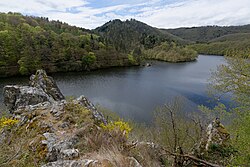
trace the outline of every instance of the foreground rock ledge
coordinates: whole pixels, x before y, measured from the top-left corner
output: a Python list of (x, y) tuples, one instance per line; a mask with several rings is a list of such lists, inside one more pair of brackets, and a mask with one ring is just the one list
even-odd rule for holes
[[(68, 103), (56, 84), (53, 78), (49, 77), (44, 70), (38, 70), (35, 75), (30, 76), (30, 86), (10, 85), (4, 86), (4, 102), (12, 116), (21, 120), (18, 126), (27, 125), (26, 129), (39, 119), (39, 124), (40, 128), (46, 129), (46, 133), (43, 133), (43, 139), (40, 144), (46, 146), (47, 154), (46, 158), (47, 164), (43, 165), (43, 167), (54, 167), (65, 166), (63, 167), (72, 166), (76, 167), (85, 166), (105, 166), (104, 164), (113, 166), (112, 163), (107, 160), (100, 160), (90, 159), (80, 156), (79, 150), (74, 147), (80, 141), (78, 131), (79, 131), (76, 125), (65, 119), (65, 111), (69, 104)], [(87, 98), (81, 95), (80, 97), (70, 102), (70, 105), (76, 106), (81, 106), (91, 113), (93, 120), (106, 124), (105, 118)], [(127, 157), (127, 161), (134, 166), (141, 166), (133, 157)]]

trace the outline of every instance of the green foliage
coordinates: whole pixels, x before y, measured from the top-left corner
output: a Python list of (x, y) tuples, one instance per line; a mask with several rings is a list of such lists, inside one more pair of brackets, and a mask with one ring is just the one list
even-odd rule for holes
[(231, 128), (233, 132), (234, 138), (232, 141), (233, 145), (236, 149), (239, 152), (235, 155), (237, 155), (233, 160), (232, 164), (233, 164), (236, 166), (246, 166), (250, 164), (250, 141), (249, 143), (250, 135), (250, 113), (249, 111), (243, 114), (234, 121), (231, 127)]
[(234, 113), (234, 117), (231, 122), (230, 127), (230, 131), (232, 138), (232, 146), (237, 150), (237, 154), (233, 157), (232, 161), (232, 165), (237, 166), (247, 166), (250, 162), (250, 145), (249, 141), (250, 135), (249, 131), (250, 127), (250, 96), (250, 65), (249, 58), (242, 58), (242, 56), (235, 55), (232, 57), (226, 57), (227, 63), (228, 64), (222, 65), (218, 68), (218, 71), (214, 72), (211, 81), (210, 89), (217, 99), (225, 94), (230, 93), (235, 104), (235, 107), (231, 109), (231, 112)]
[(95, 53), (91, 52), (89, 52), (88, 55), (84, 56), (83, 56), (82, 60), (84, 64), (88, 66), (92, 64), (96, 61), (96, 58)]
[(203, 134), (204, 125), (202, 124), (202, 120), (193, 113), (188, 116), (188, 111), (185, 111), (183, 107), (184, 107), (185, 101), (183, 98), (176, 98), (169, 102), (162, 107), (155, 111), (155, 117), (153, 132), (155, 139), (158, 143), (162, 145), (170, 151), (176, 152), (178, 148), (182, 148), (182, 151), (187, 152), (192, 149), (195, 144), (200, 141)]
[[(106, 41), (98, 35), (93, 33), (89, 30), (87, 30), (66, 24), (59, 21), (49, 21), (48, 18), (40, 17), (22, 16), (21, 14), (9, 13), (8, 14), (0, 13), (0, 66), (3, 70), (1, 74), (9, 75), (9, 73), (14, 74), (20, 74), (25, 75), (30, 74), (41, 68), (45, 69), (47, 72), (72, 71), (77, 71), (86, 70), (85, 66), (88, 66), (94, 63), (99, 56), (102, 59), (93, 68), (112, 66), (120, 66), (128, 63), (123, 54), (116, 51), (114, 47), (107, 45), (107, 41)], [(109, 65), (105, 60), (115, 60)], [(15, 69), (17, 71), (10, 71)]]
[(214, 26), (206, 26), (198, 27), (186, 28), (168, 29), (163, 31), (165, 31), (173, 34), (177, 36), (190, 41), (197, 42), (201, 43), (208, 42), (217, 38), (221, 38), (220, 37), (232, 34), (241, 33), (250, 33), (250, 25), (245, 25), (243, 26), (230, 26), (226, 27)]
[(133, 55), (132, 54), (128, 54), (128, 59), (131, 64), (135, 64), (136, 62), (136, 61)]
[(105, 126), (102, 122), (101, 126), (104, 130), (111, 131), (115, 131), (117, 130), (121, 132), (121, 133), (125, 133), (125, 134), (127, 138), (132, 129), (127, 122), (121, 121), (121, 120), (119, 121), (111, 122), (106, 125)]
[(217, 42), (213, 42), (206, 44), (195, 44), (188, 47), (192, 48), (198, 52), (198, 53), (203, 54), (220, 55), (224, 55), (234, 57), (232, 56), (245, 57), (250, 57), (249, 50), (250, 52), (250, 41), (248, 38), (247, 40), (227, 41)]
[(197, 52), (192, 49), (185, 47), (177, 46), (176, 43), (173, 42), (169, 44), (166, 42), (164, 42), (160, 45), (146, 51), (145, 52), (147, 58), (152, 59), (165, 61), (172, 62), (179, 62), (192, 61), (196, 59), (197, 57)]
[(110, 44), (114, 45), (117, 50), (122, 51), (126, 53), (130, 53), (132, 51), (136, 48), (147, 49), (153, 48), (153, 47), (158, 45), (162, 42), (165, 41), (172, 42), (170, 41), (175, 41), (179, 43), (184, 44), (186, 43), (186, 41), (167, 32), (163, 32), (160, 30), (133, 19), (124, 21), (124, 22), (120, 20), (117, 19), (112, 21), (108, 22), (102, 26), (95, 29), (95, 31), (99, 33), (104, 39), (106, 41)]
[[(241, 58), (236, 58), (228, 57), (226, 58), (227, 64), (219, 66), (217, 71), (214, 72), (211, 78), (211, 86), (210, 84), (211, 91), (215, 90), (215, 91), (220, 91), (216, 93), (214, 92), (214, 94), (220, 97), (221, 96), (227, 93), (232, 93), (233, 99), (234, 100), (242, 107), (247, 107), (248, 110), (250, 106), (250, 100), (249, 96), (250, 92), (250, 64), (249, 59)], [(247, 110), (245, 109), (244, 109), (245, 112)], [(243, 108), (239, 109), (243, 110)]]
[(91, 116), (91, 112), (87, 109), (79, 104), (75, 104), (71, 99), (65, 106), (66, 115), (65, 113), (63, 120), (66, 122), (77, 124), (80, 127), (85, 123), (87, 122), (88, 123), (92, 122), (90, 118)]

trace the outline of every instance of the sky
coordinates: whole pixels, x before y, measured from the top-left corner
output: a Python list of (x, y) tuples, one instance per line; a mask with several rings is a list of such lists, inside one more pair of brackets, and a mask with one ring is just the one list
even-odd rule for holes
[(116, 19), (126, 20), (132, 18), (138, 20), (155, 27), (162, 28), (192, 27), (197, 26), (216, 25), (225, 26), (250, 24), (250, 0), (0, 0), (0, 12), (19, 12), (25, 15), (48, 17), (51, 20), (59, 20), (68, 24), (90, 29), (93, 29), (111, 20)]

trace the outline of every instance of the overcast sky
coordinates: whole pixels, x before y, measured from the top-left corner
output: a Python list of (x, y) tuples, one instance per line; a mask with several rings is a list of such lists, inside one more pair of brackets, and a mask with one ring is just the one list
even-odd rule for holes
[(90, 29), (100, 26), (109, 20), (118, 19), (124, 20), (133, 18), (146, 23), (152, 26), (162, 28), (192, 27), (193, 26), (218, 25), (237, 25), (250, 24), (250, 0), (57, 0), (0, 0), (0, 12), (19, 12), (25, 15), (42, 16), (47, 17), (51, 20), (58, 20), (69, 23), (69, 24)]

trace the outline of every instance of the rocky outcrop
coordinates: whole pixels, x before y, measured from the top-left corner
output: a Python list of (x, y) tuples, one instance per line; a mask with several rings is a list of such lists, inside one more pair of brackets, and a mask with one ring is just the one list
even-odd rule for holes
[[(41, 141), (39, 143), (46, 153), (46, 158), (47, 164), (43, 165), (43, 167), (58, 167), (63, 166), (67, 167), (76, 166), (116, 166), (111, 161), (92, 158), (90, 159), (82, 156), (77, 148), (77, 144), (82, 140), (78, 127), (82, 127), (81, 123), (76, 124), (74, 120), (70, 120), (71, 114), (69, 110), (69, 102), (72, 107), (79, 109), (75, 112), (80, 112), (78, 116), (81, 117), (81, 112), (86, 113), (90, 113), (92, 116), (91, 120), (93, 120), (97, 123), (102, 123), (106, 124), (107, 122), (101, 112), (99, 112), (96, 108), (85, 96), (81, 96), (73, 101), (67, 102), (54, 81), (51, 77), (47, 76), (46, 72), (42, 70), (38, 70), (35, 75), (30, 76), (30, 86), (10, 85), (4, 86), (4, 102), (13, 117), (19, 119), (19, 123), (18, 125), (21, 129), (24, 125), (26, 130), (36, 127), (41, 129)], [(127, 157), (127, 160), (131, 167), (133, 166), (140, 167), (139, 163), (133, 157)], [(95, 127), (95, 122), (91, 125)], [(35, 142), (33, 139), (31, 143)]]
[(7, 107), (7, 108), (11, 113), (15, 110), (16, 110), (20, 107), (26, 107), (24, 106), (34, 105), (47, 101), (51, 102), (53, 101), (44, 91), (40, 89), (35, 87), (25, 86), (11, 85), (7, 85), (9, 86), (5, 86), (3, 91), (4, 93), (4, 102)]
[(31, 87), (35, 87), (42, 90), (49, 96), (56, 101), (59, 101), (65, 99), (63, 95), (56, 84), (52, 77), (48, 76), (44, 70), (37, 70), (36, 74), (35, 75), (31, 75), (30, 79), (30, 83), (29, 81)]
[(51, 77), (47, 76), (46, 72), (43, 70), (38, 70), (34, 76), (33, 74), (30, 78), (30, 84), (29, 86), (9, 85), (5, 86), (3, 91), (4, 93), (4, 102), (7, 107), (7, 108), (12, 114), (12, 111), (16, 110), (20, 107), (25, 107), (30, 105), (34, 105), (48, 101), (48, 102), (53, 103), (56, 101), (59, 101), (64, 99), (64, 97), (57, 86), (55, 82)]
[[(58, 116), (63, 113), (64, 108), (66, 103), (65, 98), (56, 84), (52, 77), (48, 76), (44, 70), (38, 70), (34, 76), (33, 74), (30, 78), (29, 86), (12, 85), (8, 85), (4, 87), (4, 102), (10, 112), (11, 113), (15, 113), (20, 115), (20, 112), (31, 112), (37, 107), (42, 107), (38, 104), (45, 102), (49, 102), (52, 106), (47, 106), (51, 111), (52, 113)], [(91, 111), (94, 118), (95, 119), (106, 124), (106, 121), (104, 117), (88, 99), (84, 96), (80, 96), (79, 98), (73, 101), (74, 103), (82, 106)]]

